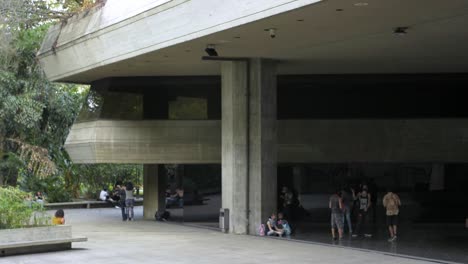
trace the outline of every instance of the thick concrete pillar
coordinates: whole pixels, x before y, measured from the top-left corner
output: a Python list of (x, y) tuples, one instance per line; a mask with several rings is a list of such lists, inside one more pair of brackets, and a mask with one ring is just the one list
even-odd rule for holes
[(430, 179), (430, 184), (429, 188), (431, 191), (438, 190), (444, 190), (445, 188), (445, 167), (443, 163), (436, 163), (432, 164), (432, 169)]
[(222, 207), (230, 209), (230, 233), (243, 234), (249, 233), (255, 234), (260, 224), (266, 221), (268, 215), (276, 210), (277, 192), (276, 106), (276, 68), (274, 62), (260, 59), (253, 59), (249, 62), (243, 61), (222, 62)]
[(165, 210), (165, 195), (166, 179), (165, 175), (158, 175), (158, 165), (154, 164), (149, 165), (144, 165), (144, 175), (143, 184), (144, 190), (143, 211), (143, 215), (144, 219), (149, 220), (154, 220), (155, 213), (159, 210)]
[(246, 234), (248, 231), (248, 198), (247, 173), (248, 169), (247, 136), (248, 123), (247, 114), (248, 62), (234, 61), (236, 62), (222, 62), (221, 68), (222, 76), (222, 178), (222, 207), (230, 209), (229, 232), (237, 234)]
[(261, 59), (252, 59), (250, 63), (250, 104), (249, 127), (250, 132), (249, 139), (249, 186), (249, 202), (250, 206), (249, 229), (249, 234), (256, 234), (260, 224), (265, 222), (270, 214), (277, 211), (277, 112), (277, 97), (276, 64), (274, 61)]

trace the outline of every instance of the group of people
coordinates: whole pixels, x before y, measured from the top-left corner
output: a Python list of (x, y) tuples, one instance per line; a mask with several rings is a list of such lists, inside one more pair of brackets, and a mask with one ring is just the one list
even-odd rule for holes
[[(343, 190), (339, 189), (329, 198), (329, 207), (331, 211), (331, 233), (333, 239), (342, 239), (343, 237), (345, 225), (347, 225), (350, 234), (354, 237), (361, 235), (365, 237), (372, 237), (370, 222), (370, 215), (371, 211), (375, 214), (376, 209), (375, 208), (377, 202), (376, 195), (371, 193), (367, 185), (363, 184), (357, 194), (354, 189), (350, 188)], [(386, 212), (386, 220), (389, 232), (389, 242), (394, 242), (397, 238), (397, 231), (399, 208), (401, 201), (397, 194), (393, 193), (391, 189), (387, 189), (387, 194), (383, 197), (382, 204)], [(355, 226), (354, 233), (352, 223), (353, 211), (356, 211), (357, 222)]]
[(181, 188), (176, 188), (174, 193), (172, 193), (170, 188), (169, 187), (166, 189), (165, 196), (166, 208), (168, 208), (172, 206), (176, 206), (180, 208), (183, 208), (184, 204), (184, 190)]
[(135, 198), (133, 194), (135, 189), (132, 182), (129, 182), (125, 185), (116, 184), (116, 185), (110, 194), (105, 186), (101, 191), (99, 197), (100, 200), (108, 202), (112, 206), (114, 206), (121, 209), (122, 217), (122, 221), (134, 221), (134, 210)]
[(285, 236), (288, 237), (290, 236), (292, 232), (291, 227), (289, 223), (285, 218), (283, 213), (279, 212), (281, 213), (275, 214), (276, 213), (271, 214), (271, 215), (266, 223), (266, 225), (262, 224), (260, 228), (260, 235), (263, 236), (265, 235), (270, 236), (277, 236), (281, 237)]

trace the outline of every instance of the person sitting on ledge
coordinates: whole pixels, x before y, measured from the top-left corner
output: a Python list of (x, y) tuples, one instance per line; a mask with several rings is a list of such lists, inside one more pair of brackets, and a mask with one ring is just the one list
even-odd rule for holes
[(104, 187), (101, 191), (99, 196), (99, 200), (108, 202), (110, 206), (114, 207), (115, 205), (114, 206), (114, 201), (109, 195), (108, 191), (106, 187)]
[(62, 209), (58, 209), (60, 210), (57, 210), (53, 218), (52, 219), (52, 224), (55, 225), (61, 225), (65, 224), (64, 211)]
[(284, 230), (278, 227), (276, 215), (277, 214), (273, 213), (267, 222), (267, 235), (270, 236), (282, 236), (284, 232)]

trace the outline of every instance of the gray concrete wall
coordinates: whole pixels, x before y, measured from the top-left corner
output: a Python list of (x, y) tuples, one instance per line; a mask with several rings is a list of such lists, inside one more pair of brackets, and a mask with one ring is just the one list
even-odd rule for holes
[(238, 26), (318, 2), (318, 0), (227, 0), (223, 1), (213, 0), (148, 0), (132, 1), (108, 0), (105, 6), (82, 14), (71, 19), (62, 28), (59, 24), (51, 28), (38, 55), (42, 66), (48, 78), (53, 81), (63, 80), (71, 76), (100, 68), (104, 66), (195, 39)]
[(65, 144), (66, 149), (76, 163), (128, 163), (151, 164), (186, 163), (219, 163), (221, 150), (221, 125), (219, 121), (117, 121), (97, 121), (93, 122), (78, 123), (73, 126)]
[[(344, 162), (353, 161), (378, 162), (468, 162), (468, 119), (415, 119), (411, 120), (278, 120), (278, 163)], [(184, 163), (221, 163), (221, 121), (94, 121), (96, 122), (78, 123), (73, 126), (65, 146), (75, 163), (141, 163), (145, 164)]]

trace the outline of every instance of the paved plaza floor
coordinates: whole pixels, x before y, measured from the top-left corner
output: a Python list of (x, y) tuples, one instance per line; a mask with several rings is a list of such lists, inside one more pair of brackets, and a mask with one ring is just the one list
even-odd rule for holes
[(23, 264), (34, 263), (110, 263), (114, 264), (125, 263), (202, 263), (206, 264), (217, 263), (225, 264), (240, 263), (252, 264), (259, 263), (360, 263), (390, 263), (394, 264), (419, 263), (435, 263), (428, 260), (418, 260), (381, 253), (358, 250), (336, 246), (294, 242), (283, 239), (270, 239), (259, 237), (224, 234), (216, 231), (174, 224), (142, 220), (142, 207), (136, 207), (136, 222), (122, 222), (120, 215), (120, 210), (111, 208), (95, 209), (73, 209), (65, 210), (67, 224), (72, 225), (74, 235), (87, 236), (90, 241), (83, 243), (76, 243), (70, 251), (54, 252), (30, 255), (25, 255), (0, 258), (0, 264), (6, 264), (19, 263)]

